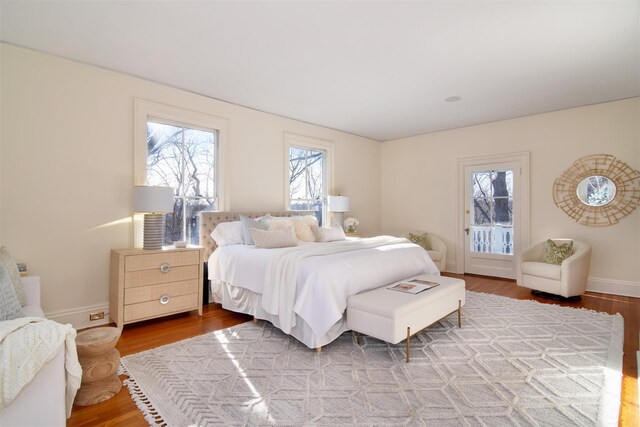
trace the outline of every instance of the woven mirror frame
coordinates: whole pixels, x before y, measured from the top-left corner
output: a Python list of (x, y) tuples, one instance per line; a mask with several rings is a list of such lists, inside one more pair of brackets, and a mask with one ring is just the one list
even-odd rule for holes
[[(589, 226), (608, 226), (618, 223), (621, 219), (635, 210), (640, 204), (640, 171), (634, 169), (624, 162), (611, 155), (605, 154), (596, 154), (583, 157), (577, 160), (555, 180), (553, 187), (553, 196), (555, 204), (574, 220), (581, 224)], [(590, 205), (582, 201), (578, 196), (578, 186), (589, 177), (605, 177), (615, 185), (615, 193), (609, 201), (597, 206)]]

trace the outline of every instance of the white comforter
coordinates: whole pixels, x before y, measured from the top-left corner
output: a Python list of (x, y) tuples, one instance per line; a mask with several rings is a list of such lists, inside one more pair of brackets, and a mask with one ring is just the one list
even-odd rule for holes
[(218, 248), (209, 259), (209, 280), (229, 283), (262, 295), (264, 309), (268, 312), (279, 316), (282, 330), (288, 334), (295, 323), (294, 313), (303, 318), (317, 336), (323, 336), (342, 316), (346, 309), (348, 296), (420, 274), (440, 274), (424, 249), (405, 240), (386, 236), (369, 239), (352, 239), (340, 242), (303, 244), (295, 248), (271, 249), (261, 249), (248, 245), (234, 245)]

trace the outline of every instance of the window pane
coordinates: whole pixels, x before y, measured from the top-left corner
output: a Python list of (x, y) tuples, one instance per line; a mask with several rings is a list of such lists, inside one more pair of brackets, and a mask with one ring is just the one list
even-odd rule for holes
[(490, 197), (492, 194), (491, 188), (492, 186), (492, 175), (491, 171), (487, 171), (483, 172), (478, 172), (474, 173), (472, 177), (473, 189), (473, 197)]
[(315, 211), (319, 221), (322, 225), (322, 216), (325, 196), (324, 191), (324, 173), (325, 169), (324, 160), (325, 152), (323, 151), (297, 147), (289, 147), (289, 171), (290, 175), (289, 186), (290, 201), (291, 199), (290, 209), (295, 210), (310, 210)]
[(490, 225), (492, 216), (491, 212), (493, 207), (493, 201), (490, 199), (474, 199), (472, 206), (471, 225), (483, 225), (485, 224)]
[(185, 239), (191, 244), (197, 245), (199, 241), (200, 216), (198, 212), (205, 211), (212, 211), (216, 209), (215, 199), (188, 199), (186, 201), (186, 232), (187, 234)]
[(215, 197), (214, 163), (215, 149), (213, 132), (190, 129), (184, 129), (184, 136), (185, 174), (185, 190), (184, 195), (190, 196)]
[(165, 215), (165, 222), (164, 245), (170, 245), (174, 242), (184, 240), (183, 227), (184, 222), (183, 217), (183, 198), (175, 198), (173, 212)]
[(182, 132), (182, 128), (169, 125), (148, 122), (147, 131), (147, 185), (153, 185), (170, 186), (176, 190), (176, 194), (180, 194), (182, 179), (182, 154), (181, 150)]
[(493, 221), (495, 224), (508, 225), (513, 225), (513, 200), (510, 198), (495, 198), (494, 203)]

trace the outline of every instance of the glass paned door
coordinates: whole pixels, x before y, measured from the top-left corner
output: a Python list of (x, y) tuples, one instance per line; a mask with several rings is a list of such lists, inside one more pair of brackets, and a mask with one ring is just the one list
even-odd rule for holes
[(464, 272), (497, 277), (515, 278), (515, 267), (514, 254), (518, 246), (517, 230), (519, 214), (518, 195), (520, 167), (518, 163), (504, 163), (465, 166), (465, 259)]

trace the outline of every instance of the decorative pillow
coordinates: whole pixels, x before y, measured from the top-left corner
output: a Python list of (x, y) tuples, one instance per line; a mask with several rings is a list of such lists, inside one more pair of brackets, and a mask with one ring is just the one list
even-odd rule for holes
[(238, 244), (245, 244), (245, 240), (243, 235), (243, 231), (241, 221), (234, 221), (230, 222), (223, 222), (218, 224), (211, 233), (211, 236), (215, 241), (218, 246), (222, 246)]
[(16, 262), (14, 261), (6, 247), (2, 246), (0, 249), (0, 266), (4, 267), (15, 290), (20, 306), (24, 306), (26, 303), (26, 298), (22, 281)]
[(317, 226), (311, 226), (317, 242), (328, 242), (342, 240), (346, 240), (345, 234), (343, 228), (339, 225), (335, 225), (331, 228), (326, 228)]
[(293, 223), (295, 233), (298, 240), (308, 242), (315, 242), (316, 238), (311, 226), (318, 226), (318, 221), (316, 217), (312, 215), (306, 215), (304, 216), (295, 216), (291, 218)]
[(413, 243), (418, 245), (422, 247), (426, 250), (431, 250), (431, 248), (427, 239), (427, 233), (420, 234), (420, 235), (412, 233), (409, 233), (409, 240)]
[(18, 300), (16, 292), (10, 277), (6, 269), (2, 266), (0, 266), (0, 321), (11, 320), (24, 316), (23, 315), (20, 304)]
[(272, 231), (275, 230), (281, 230), (289, 227), (293, 227), (293, 219), (290, 217), (271, 217), (265, 220), (265, 221), (268, 226), (268, 230)]
[(252, 245), (254, 244), (254, 240), (252, 236), (251, 229), (256, 228), (262, 230), (267, 230), (268, 228), (266, 221), (272, 216), (268, 215), (264, 216), (257, 219), (252, 219), (246, 216), (241, 214), (240, 216), (240, 220), (242, 224), (242, 231), (244, 236), (244, 240), (245, 244)]
[(252, 228), (250, 231), (257, 248), (279, 248), (297, 246), (297, 239), (293, 227), (288, 227), (288, 228), (277, 230), (263, 230), (256, 228)]
[(555, 264), (559, 265), (567, 258), (571, 255), (573, 242), (569, 241), (566, 243), (557, 243), (550, 239), (545, 242), (543, 249), (542, 262), (551, 264)]

